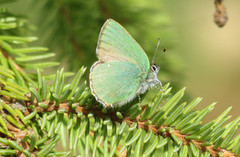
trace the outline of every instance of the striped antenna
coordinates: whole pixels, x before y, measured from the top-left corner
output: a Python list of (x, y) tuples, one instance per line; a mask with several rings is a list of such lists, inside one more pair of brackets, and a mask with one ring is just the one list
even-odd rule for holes
[(158, 38), (158, 41), (156, 49), (152, 60), (152, 64), (157, 62), (154, 62), (156, 61), (165, 53), (167, 49), (165, 47), (163, 50), (160, 54), (156, 59), (156, 60), (155, 61), (156, 54), (156, 53), (158, 50), (160, 43), (160, 38)]
[(152, 65), (155, 61), (154, 61), (156, 54), (156, 53), (158, 50), (160, 43), (160, 38), (158, 38), (157, 46), (155, 51), (154, 54), (152, 61)]

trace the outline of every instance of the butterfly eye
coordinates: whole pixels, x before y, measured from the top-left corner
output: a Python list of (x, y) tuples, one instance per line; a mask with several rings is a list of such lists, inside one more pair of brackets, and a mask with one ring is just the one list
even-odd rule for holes
[(157, 69), (156, 65), (153, 64), (151, 67), (152, 71), (157, 71)]

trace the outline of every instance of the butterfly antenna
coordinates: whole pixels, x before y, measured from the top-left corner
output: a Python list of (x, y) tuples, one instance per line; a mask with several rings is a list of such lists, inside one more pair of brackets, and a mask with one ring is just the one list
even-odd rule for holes
[(165, 48), (164, 48), (160, 55), (156, 58), (156, 61), (165, 53), (167, 49)]
[(152, 65), (153, 64), (155, 59), (156, 53), (158, 50), (160, 43), (160, 38), (158, 38), (157, 46), (155, 51), (154, 54), (152, 61)]

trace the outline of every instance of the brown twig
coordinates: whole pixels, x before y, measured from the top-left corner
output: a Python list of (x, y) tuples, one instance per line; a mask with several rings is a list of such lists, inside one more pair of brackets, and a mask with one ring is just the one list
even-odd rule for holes
[[(0, 110), (0, 114), (4, 117), (4, 120), (6, 124), (8, 132), (13, 136), (11, 137), (1, 134), (1, 137), (3, 137), (7, 139), (15, 141), (17, 144), (23, 148), (25, 149), (23, 150), (28, 150), (31, 154), (32, 157), (34, 157), (36, 156), (34, 152), (29, 151), (30, 146), (29, 145), (26, 141), (22, 141), (22, 140), (27, 134), (31, 139), (31, 137), (34, 133), (34, 131), (30, 129), (26, 129), (22, 130), (13, 125), (7, 120), (5, 115), (9, 114), (6, 110), (2, 109), (4, 110)], [(16, 156), (23, 157), (25, 156), (24, 153), (17, 150), (16, 151)], [(24, 126), (24, 125), (18, 117), (13, 117), (20, 125)], [(3, 96), (0, 97), (5, 99), (1, 99), (1, 101), (5, 101), (3, 102), (8, 104), (12, 103), (10, 102)], [(1, 146), (6, 147), (8, 145), (0, 144)], [(37, 149), (33, 150), (36, 151)]]
[(1, 51), (4, 57), (10, 59), (12, 62), (15, 68), (19, 71), (23, 71), (24, 72), (21, 67), (17, 64), (16, 64), (14, 60), (5, 50), (1, 48)]
[[(138, 128), (140, 128), (146, 131), (146, 132), (151, 131), (157, 136), (163, 136), (164, 138), (169, 137), (171, 138), (171, 135), (175, 135), (179, 140), (181, 140), (184, 145), (189, 145), (191, 141), (195, 146), (197, 148), (203, 152), (207, 151), (206, 150), (210, 153), (212, 157), (218, 157), (218, 152), (221, 152), (223, 155), (223, 157), (236, 157), (236, 155), (230, 151), (224, 149), (218, 148), (219, 149), (214, 149), (214, 144), (209, 146), (202, 146), (202, 144), (206, 141), (188, 140), (184, 137), (188, 136), (185, 134), (181, 134), (180, 131), (174, 128), (172, 132), (166, 131), (168, 130), (168, 126), (162, 125), (159, 127), (157, 127), (153, 124), (149, 125), (145, 125), (145, 121), (141, 121), (139, 116), (134, 119), (130, 119), (129, 116), (125, 116), (121, 119), (120, 119), (116, 116), (115, 112), (111, 111), (104, 113), (95, 106), (91, 107), (90, 109), (86, 109), (84, 106), (80, 106), (79, 103), (76, 103), (76, 109), (72, 109), (68, 102), (60, 103), (57, 107), (54, 103), (50, 103), (50, 101), (47, 101), (41, 102), (48, 105), (48, 109), (44, 109), (39, 106), (38, 106), (36, 101), (32, 102), (26, 102), (26, 107), (25, 105), (26, 109), (28, 105), (34, 105), (38, 113), (46, 112), (57, 111), (61, 109), (64, 109), (66, 114), (71, 113), (76, 113), (80, 112), (84, 114), (86, 117), (89, 113), (93, 113), (95, 117), (99, 117), (104, 120), (108, 117), (112, 120), (111, 121), (120, 123), (126, 122), (128, 126), (130, 126), (134, 123), (136, 123)], [(26, 130), (24, 131), (19, 129), (12, 125), (7, 123), (7, 126), (9, 130), (13, 136), (12, 138), (8, 137), (6, 137), (15, 140), (20, 139), (27, 135), (31, 136), (34, 132), (30, 130)], [(27, 111), (23, 114), (26, 116), (30, 113), (31, 113), (31, 110), (25, 110)], [(164, 132), (157, 132), (160, 128), (164, 130), (167, 130)], [(21, 141), (18, 141), (18, 144), (24, 145), (27, 143), (21, 143)], [(5, 104), (9, 104), (10, 102), (5, 101)], [(145, 107), (144, 106), (142, 112), (147, 108)], [(28, 149), (28, 145), (25, 146), (25, 148)], [(30, 152), (33, 154), (34, 156), (34, 152)], [(124, 156), (124, 153), (120, 155)]]
[[(210, 153), (212, 157), (218, 157), (218, 152), (221, 152), (223, 155), (223, 157), (227, 157), (231, 156), (232, 157), (236, 157), (236, 155), (230, 151), (223, 149), (219, 148), (217, 149), (213, 149), (214, 145), (207, 146), (205, 147), (201, 145), (206, 141), (188, 140), (185, 137), (186, 135), (180, 133), (180, 131), (173, 128), (173, 130), (170, 134), (168, 131), (162, 132), (164, 133), (159, 133), (158, 130), (160, 128), (165, 129), (167, 130), (168, 126), (161, 125), (160, 127), (157, 127), (153, 124), (145, 126), (145, 121), (140, 121), (140, 117), (138, 117), (132, 120), (128, 116), (124, 116), (123, 119), (119, 119), (115, 114), (114, 112), (109, 112), (105, 114), (101, 112), (102, 111), (98, 109), (94, 107), (93, 107), (88, 110), (78, 104), (76, 104), (77, 106), (75, 110), (71, 109), (67, 102), (66, 103), (62, 103), (57, 106), (53, 105), (55, 104), (49, 105), (48, 109), (44, 109), (38, 106), (37, 105), (35, 109), (40, 113), (45, 111), (50, 112), (54, 110), (65, 109), (65, 113), (71, 113), (69, 112), (75, 113), (80, 112), (87, 116), (90, 112), (94, 114), (94, 116), (102, 118), (103, 120), (107, 117), (111, 117), (109, 118), (114, 122), (123, 123), (121, 122), (126, 122), (128, 126), (131, 126), (133, 122), (137, 123), (137, 127), (142, 129), (146, 131), (146, 132), (150, 130), (156, 135), (158, 136), (171, 137), (171, 134), (175, 135), (179, 140), (181, 140), (184, 145), (189, 145), (190, 141), (191, 142), (199, 149), (203, 152), (207, 151), (206, 150)], [(48, 102), (43, 102), (46, 103)]]

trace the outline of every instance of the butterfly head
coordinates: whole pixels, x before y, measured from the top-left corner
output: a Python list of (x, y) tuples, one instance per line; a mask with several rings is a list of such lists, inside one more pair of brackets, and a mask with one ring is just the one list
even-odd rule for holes
[(160, 66), (155, 64), (156, 63), (150, 65), (152, 66), (150, 68), (153, 73), (157, 74), (159, 72), (160, 68)]

